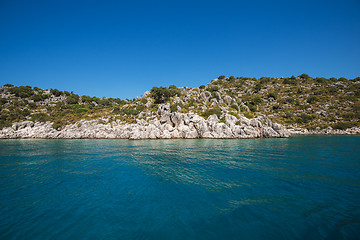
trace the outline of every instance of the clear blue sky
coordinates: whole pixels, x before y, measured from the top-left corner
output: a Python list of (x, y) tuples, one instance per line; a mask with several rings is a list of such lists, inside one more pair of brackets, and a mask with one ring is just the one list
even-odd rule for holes
[(36, 86), (42, 88), (55, 88), (92, 96), (105, 97), (133, 98), (140, 95), (154, 86), (168, 86), (172, 84), (179, 86), (197, 87), (222, 74), (226, 75), (258, 77), (265, 76), (275, 77), (297, 75), (305, 73), (315, 77), (341, 77), (352, 78), (360, 76), (360, 0), (320, 1), (316, 0), (250, 1), (186, 1), (126, 1), (26, 0), (0, 0), (0, 85), (7, 83)]

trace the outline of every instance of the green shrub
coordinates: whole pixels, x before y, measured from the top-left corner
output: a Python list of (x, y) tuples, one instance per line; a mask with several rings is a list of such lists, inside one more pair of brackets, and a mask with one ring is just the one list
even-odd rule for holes
[(297, 83), (297, 81), (295, 77), (290, 77), (292, 78), (286, 78), (283, 80), (283, 84), (296, 85)]
[(273, 110), (277, 110), (281, 108), (280, 107), (277, 103), (276, 105), (273, 105), (272, 108)]
[(360, 119), (360, 112), (346, 112), (342, 114), (342, 118), (346, 120), (356, 119)]
[(76, 114), (85, 113), (83, 112), (87, 112), (90, 110), (87, 108), (77, 108), (75, 111)]
[(234, 76), (230, 76), (228, 80), (229, 81), (233, 83), (236, 79)]
[(25, 117), (29, 115), (30, 115), (31, 111), (30, 113), (30, 110), (26, 109), (21, 110), (23, 111), (19, 110), (21, 113), (20, 114)]
[(57, 97), (59, 97), (62, 93), (62, 92), (56, 89), (50, 89), (50, 93)]
[(121, 111), (119, 107), (114, 107), (112, 111), (113, 114), (120, 114), (121, 112)]
[(3, 120), (1, 118), (0, 123), (0, 130), (4, 128), (5, 127), (9, 127), (13, 124), (9, 121)]
[(235, 112), (229, 112), (229, 114), (233, 116), (238, 117), (238, 114)]
[(182, 104), (177, 103), (172, 105), (171, 106), (170, 108), (171, 112), (178, 112), (178, 106), (182, 107)]
[(250, 103), (253, 105), (258, 105), (262, 103), (262, 99), (259, 97), (256, 97), (252, 98)]
[(214, 87), (209, 87), (208, 86), (207, 91), (212, 92), (210, 93), (216, 92), (220, 89), (219, 88), (218, 86), (212, 86)]
[(331, 126), (335, 129), (345, 130), (349, 128), (351, 128), (357, 125), (356, 123), (350, 122), (338, 122), (332, 125), (334, 126)]
[(104, 99), (100, 99), (98, 102), (98, 104), (106, 107), (109, 106), (111, 106), (111, 100), (106, 98), (102, 98)]
[(360, 102), (355, 102), (353, 106), (353, 111), (358, 112), (360, 112)]
[(217, 92), (212, 92), (211, 95), (211, 97), (215, 99), (220, 100), (219, 94), (215, 93)]
[(233, 104), (230, 106), (230, 107), (238, 111), (239, 111), (239, 109), (237, 105)]
[(308, 103), (311, 104), (316, 103), (318, 100), (316, 96), (310, 96), (307, 100)]
[(188, 107), (196, 106), (195, 105), (195, 99), (192, 98), (188, 100)]
[(18, 87), (11, 87), (9, 90), (9, 92), (13, 94), (18, 97), (22, 98), (26, 98), (32, 96), (34, 93), (33, 89), (29, 86), (22, 86)]
[(295, 101), (295, 99), (290, 97), (286, 99), (286, 102), (289, 103), (294, 103)]
[(36, 121), (40, 122), (44, 122), (48, 120), (48, 116), (46, 114), (42, 113), (35, 113), (37, 114), (32, 114), (31, 116), (31, 120), (35, 122)]
[(224, 117), (222, 118), (220, 118), (219, 123), (226, 123), (226, 121)]
[(271, 93), (268, 93), (267, 97), (270, 98), (278, 99), (277, 98), (277, 94), (273, 92), (269, 92)]
[(5, 98), (0, 98), (0, 105), (3, 105), (7, 103), (7, 99)]
[(123, 107), (122, 112), (127, 115), (134, 115), (132, 116), (137, 115), (140, 113), (136, 108), (124, 108)]
[(37, 105), (35, 104), (37, 103), (32, 102), (28, 103), (28, 108), (31, 109), (36, 109)]
[(292, 118), (293, 114), (288, 111), (287, 110), (283, 116), (283, 118), (287, 118), (288, 119)]
[(244, 114), (245, 117), (250, 119), (254, 118), (254, 115), (250, 113), (247, 112), (245, 113)]
[(82, 96), (81, 97), (81, 101), (84, 103), (90, 103), (94, 100), (89, 96), (84, 95)]
[(5, 120), (3, 121), (7, 120), (8, 116), (8, 114), (3, 112), (1, 112), (0, 115), (0, 120)]
[(255, 86), (254, 90), (255, 92), (256, 93), (260, 91), (262, 86), (261, 83), (257, 83)]
[(52, 128), (56, 130), (60, 131), (63, 125), (61, 122), (55, 122), (52, 124)]
[(321, 77), (319, 78), (315, 78), (315, 81), (318, 83), (324, 83), (328, 80), (325, 78)]
[(201, 115), (206, 118), (207, 118), (212, 115), (215, 114), (218, 116), (219, 119), (222, 113), (221, 109), (219, 108), (210, 108), (212, 109), (208, 109), (204, 111)]
[(264, 84), (270, 82), (271, 78), (269, 77), (262, 77), (258, 80), (260, 80), (260, 84)]
[(299, 115), (296, 121), (296, 123), (308, 123), (314, 119), (314, 117), (310, 115), (303, 113)]
[(251, 104), (247, 104), (248, 107), (251, 112), (256, 112), (257, 111), (257, 107), (255, 105)]
[(37, 102), (41, 101), (47, 98), (43, 95), (41, 94), (35, 94), (31, 96), (30, 99), (36, 102)]
[(299, 76), (298, 77), (304, 80), (309, 80), (312, 78), (310, 76), (304, 73)]
[(170, 98), (171, 97), (176, 96), (180, 96), (181, 94), (181, 93), (180, 89), (176, 88), (175, 84), (171, 86), (173, 87), (169, 89), (165, 87), (153, 87), (150, 92), (151, 92), (151, 96), (155, 101), (156, 104), (163, 103), (167, 102)]
[(5, 119), (3, 119), (4, 115), (0, 115), (0, 130), (4, 128), (5, 127), (10, 127), (11, 125), (11, 121), (6, 120), (6, 116)]
[(143, 105), (138, 105), (136, 108), (136, 109), (139, 113), (143, 111), (145, 108), (145, 106)]
[(79, 100), (79, 96), (75, 94), (69, 94), (71, 95), (67, 97), (66, 102), (69, 104), (78, 104)]
[(225, 75), (221, 75), (217, 78), (220, 80), (225, 78)]

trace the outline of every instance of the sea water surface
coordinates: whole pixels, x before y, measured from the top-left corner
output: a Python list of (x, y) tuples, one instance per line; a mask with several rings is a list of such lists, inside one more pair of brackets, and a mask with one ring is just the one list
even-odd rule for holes
[(201, 239), (360, 239), (360, 136), (299, 136), (284, 139), (234, 140), (151, 140), (139, 141), (117, 140), (0, 140), (0, 239)]

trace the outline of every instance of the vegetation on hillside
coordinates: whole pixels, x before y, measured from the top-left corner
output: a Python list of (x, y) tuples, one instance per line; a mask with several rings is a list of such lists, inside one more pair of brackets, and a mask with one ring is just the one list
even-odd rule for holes
[(165, 103), (170, 103), (171, 111), (184, 113), (193, 112), (207, 118), (215, 113), (220, 119), (224, 112), (238, 117), (242, 114), (249, 118), (262, 114), (266, 115), (274, 121), (286, 125), (311, 129), (331, 127), (338, 129), (344, 129), (360, 125), (360, 78), (351, 79), (339, 78), (313, 78), (306, 74), (295, 77), (278, 78), (262, 77), (258, 79), (246, 77), (226, 77), (222, 75), (207, 85), (202, 85), (198, 88), (179, 88), (173, 85), (169, 87), (154, 87), (141, 98), (122, 100), (118, 98), (101, 98), (77, 95), (72, 92), (60, 91), (56, 89), (44, 90), (36, 87), (24, 86), (17, 87), (9, 84), (0, 87), (0, 128), (11, 126), (12, 123), (26, 120), (43, 122), (44, 121), (52, 121), (54, 129), (60, 129), (66, 125), (84, 119), (94, 119), (105, 118), (122, 121), (126, 123), (132, 123), (139, 119), (152, 119), (156, 117), (158, 104)]

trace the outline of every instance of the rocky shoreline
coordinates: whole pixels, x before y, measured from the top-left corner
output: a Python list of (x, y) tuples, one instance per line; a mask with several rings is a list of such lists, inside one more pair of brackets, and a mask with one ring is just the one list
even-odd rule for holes
[(159, 106), (157, 118), (151, 120), (137, 119), (135, 124), (125, 124), (120, 121), (109, 121), (109, 119), (85, 120), (81, 120), (77, 123), (65, 126), (63, 129), (59, 130), (54, 129), (51, 122), (38, 122), (26, 121), (18, 123), (14, 123), (11, 127), (3, 128), (0, 132), (0, 139), (38, 138), (39, 139), (129, 139), (133, 140), (146, 139), (195, 139), (199, 138), (212, 139), (238, 139), (261, 138), (286, 138), (292, 135), (313, 135), (317, 134), (328, 135), (351, 135), (360, 134), (360, 128), (353, 128), (345, 130), (340, 130), (329, 128), (310, 131), (306, 129), (296, 128), (288, 129), (282, 125), (273, 122), (265, 116), (249, 119), (241, 115), (237, 119), (234, 115), (225, 114), (221, 117), (226, 121), (220, 121), (217, 115), (211, 115), (207, 120), (197, 114), (191, 113), (183, 113), (171, 112), (169, 104), (163, 104)]
[(288, 129), (292, 136), (293, 135), (360, 135), (360, 128), (358, 127), (349, 128), (345, 130), (338, 129), (334, 129), (330, 127), (324, 129), (306, 130), (308, 129), (294, 128)]
[(194, 139), (199, 138), (222, 139), (261, 138), (291, 137), (291, 133), (283, 126), (273, 122), (265, 116), (261, 116), (253, 119), (249, 119), (241, 115), (239, 119), (232, 115), (224, 114), (223, 118), (225, 121), (221, 122), (217, 115), (211, 115), (207, 120), (197, 114), (191, 113), (186, 113), (171, 112), (169, 104), (163, 104), (159, 106), (157, 118), (151, 120), (137, 119), (135, 124), (125, 124), (120, 121), (109, 121), (108, 119), (86, 120), (81, 120), (77, 123), (65, 126), (63, 129), (59, 130), (54, 129), (51, 122), (38, 122), (26, 121), (18, 123), (14, 123), (11, 127), (3, 128), (0, 132), (0, 139), (36, 138), (45, 139), (130, 139), (134, 140), (141, 139)]

